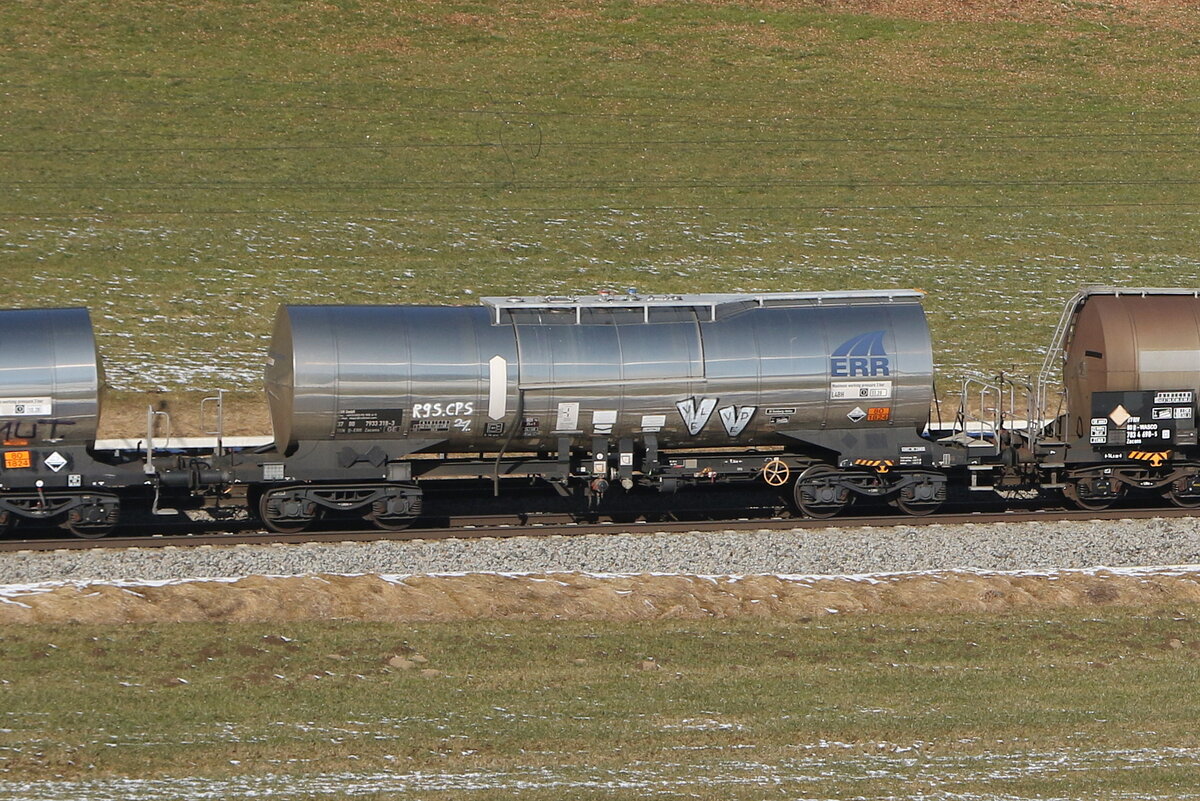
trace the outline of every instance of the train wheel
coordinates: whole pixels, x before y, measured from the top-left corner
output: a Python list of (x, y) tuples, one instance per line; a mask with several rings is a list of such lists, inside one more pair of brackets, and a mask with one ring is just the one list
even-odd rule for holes
[(402, 531), (410, 527), (416, 518), (410, 517), (390, 517), (373, 513), (369, 513), (363, 518), (377, 528), (384, 531)]
[(892, 501), (897, 508), (906, 514), (912, 516), (925, 516), (931, 514), (939, 509), (946, 499), (946, 481), (938, 477), (919, 474), (918, 480), (902, 487)]
[(283, 493), (266, 493), (259, 499), (259, 516), (266, 527), (272, 531), (283, 534), (299, 533), (307, 529), (318, 517), (316, 503), (298, 496), (293, 496)]
[(373, 501), (363, 517), (377, 528), (386, 531), (400, 531), (409, 528), (421, 512), (421, 500), (418, 490), (414, 489), (410, 492), (397, 488), (390, 488), (387, 493)]
[(848, 506), (851, 498), (850, 490), (840, 484), (840, 471), (828, 465), (813, 465), (804, 470), (796, 480), (793, 490), (793, 497), (796, 507), (806, 516), (818, 519), (824, 519), (833, 517)]
[(98, 539), (106, 536), (113, 531), (117, 524), (119, 516), (119, 503), (116, 497), (108, 496), (89, 496), (84, 498), (82, 503), (68, 511), (62, 525), (76, 537), (86, 539)]
[(1075, 505), (1082, 510), (1091, 511), (1102, 511), (1107, 509), (1123, 496), (1123, 485), (1118, 485), (1117, 490), (1110, 490), (1103, 494), (1096, 494), (1095, 489), (1089, 480), (1084, 479), (1068, 482), (1063, 489), (1064, 495)]
[(1200, 476), (1190, 475), (1175, 481), (1166, 488), (1163, 494), (1173, 505), (1183, 508), (1200, 508)]
[(943, 500), (920, 500), (906, 497), (903, 493), (894, 499), (894, 505), (901, 511), (910, 516), (926, 516), (931, 514), (938, 510), (942, 504)]
[(75, 536), (84, 539), (99, 539), (105, 537), (114, 529), (114, 525), (105, 525), (81, 523), (68, 520), (65, 524), (66, 528)]

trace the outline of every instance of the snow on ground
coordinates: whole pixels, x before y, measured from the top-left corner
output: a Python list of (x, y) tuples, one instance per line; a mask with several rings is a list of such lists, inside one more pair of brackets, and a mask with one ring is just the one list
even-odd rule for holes
[[(952, 799), (956, 801), (1033, 799), (1018, 789), (1027, 778), (1076, 782), (1083, 776), (1099, 793), (1108, 779), (1135, 770), (1171, 769), (1200, 771), (1200, 748), (1126, 749), (1067, 749), (1055, 751), (983, 751), (977, 754), (925, 755), (918, 747), (898, 748), (890, 743), (878, 743), (878, 753), (853, 753), (838, 743), (823, 743), (797, 746), (797, 756), (776, 762), (754, 760), (752, 745), (741, 746), (738, 760), (722, 754), (710, 760), (632, 764), (615, 770), (570, 764), (499, 771), (475, 770), (437, 772), (379, 771), (297, 774), (284, 772), (222, 778), (180, 777), (151, 779), (107, 778), (77, 781), (44, 780), (29, 782), (0, 781), (0, 798), (27, 801), (157, 801), (164, 798), (215, 799), (258, 799), (382, 797), (391, 794), (425, 798), (469, 798), (473, 794), (552, 792), (568, 797), (578, 793), (635, 792), (644, 797), (691, 797), (698, 791), (714, 797), (752, 792), (752, 797), (826, 799), (835, 785), (838, 798), (904, 800)], [(1200, 790), (1189, 787), (1167, 795), (1114, 795), (1142, 800), (1200, 798)]]
[[(764, 576), (783, 582), (801, 585), (812, 585), (819, 581), (838, 580), (871, 584), (881, 584), (904, 578), (957, 576), (1042, 578), (1051, 581), (1070, 576), (1184, 577), (1200, 573), (1200, 565), (1172, 565), (1167, 566), (1115, 567), (1100, 566), (1084, 569), (995, 571), (991, 570), (958, 570), (896, 571), (856, 574), (756, 574), (755, 578)], [(234, 584), (245, 576), (211, 577), (147, 580), (116, 579), (110, 580), (66, 580), (0, 585), (0, 603), (19, 603), (23, 597), (40, 594), (67, 587), (83, 590), (91, 587), (106, 586), (128, 589), (175, 586), (199, 583)], [(445, 578), (483, 575), (526, 580), (532, 582), (553, 582), (563, 586), (569, 585), (562, 577), (526, 571), (456, 571), (421, 574), (324, 573), (320, 576), (350, 578), (370, 575), (389, 584), (404, 585), (417, 576), (428, 578)], [(747, 574), (686, 574), (657, 572), (635, 573), (611, 573), (580, 571), (571, 574), (599, 580), (623, 579), (629, 580), (641, 577), (687, 577), (711, 582), (734, 583), (748, 578)], [(267, 575), (260, 578), (272, 579), (295, 578), (291, 575)]]

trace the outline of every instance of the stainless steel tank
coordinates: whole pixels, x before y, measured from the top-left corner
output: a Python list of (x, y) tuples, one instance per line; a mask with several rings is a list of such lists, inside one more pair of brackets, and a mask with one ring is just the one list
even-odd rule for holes
[(309, 439), (404, 438), (446, 440), (439, 448), (461, 451), (497, 451), (507, 441), (509, 450), (555, 450), (562, 437), (586, 448), (594, 437), (643, 439), (653, 433), (660, 447), (705, 447), (781, 443), (803, 430), (926, 425), (932, 394), (932, 350), (919, 292), (864, 292), (535, 298), (485, 298), (480, 307), (282, 307), (277, 315), (266, 378), (276, 439), (281, 445)]
[(1149, 390), (1190, 390), (1200, 394), (1200, 291), (1188, 289), (1095, 287), (1084, 290), (1076, 299), (1067, 340), (1064, 344), (1064, 376), (1069, 433), (1085, 436), (1091, 415), (1091, 397), (1094, 392)]
[(0, 439), (7, 443), (27, 442), (31, 444), (60, 442), (89, 444), (94, 442), (99, 418), (103, 375), (88, 311), (82, 308), (56, 309), (0, 310)]

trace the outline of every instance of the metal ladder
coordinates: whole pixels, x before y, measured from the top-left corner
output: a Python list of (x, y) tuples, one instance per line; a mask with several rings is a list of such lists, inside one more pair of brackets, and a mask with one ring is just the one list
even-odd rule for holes
[[(1094, 291), (1090, 288), (1085, 288), (1076, 292), (1064, 307), (1034, 386), (1032, 413), (1040, 420), (1050, 419), (1047, 397), (1051, 383), (1061, 370), (1065, 345), (1073, 329), (1079, 307)], [(1040, 432), (1035, 433), (1031, 428), (1030, 435), (1030, 447), (1041, 439)]]

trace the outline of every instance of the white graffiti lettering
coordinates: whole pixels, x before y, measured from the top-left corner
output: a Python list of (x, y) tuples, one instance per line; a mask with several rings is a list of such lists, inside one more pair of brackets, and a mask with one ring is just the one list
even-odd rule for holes
[(719, 410), (720, 417), (729, 437), (737, 437), (745, 429), (757, 410), (757, 406), (734, 406), (730, 405)]
[(691, 397), (686, 400), (677, 402), (676, 406), (689, 432), (693, 436), (699, 434), (710, 418), (719, 399), (715, 398), (699, 398)]

